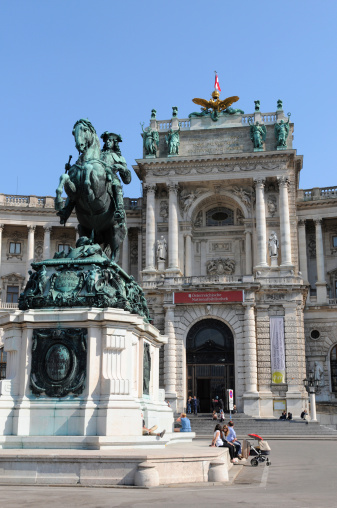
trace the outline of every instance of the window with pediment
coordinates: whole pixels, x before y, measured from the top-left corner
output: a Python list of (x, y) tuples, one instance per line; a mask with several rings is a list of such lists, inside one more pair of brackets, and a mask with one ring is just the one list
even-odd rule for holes
[(234, 212), (232, 209), (225, 207), (217, 207), (211, 209), (206, 212), (206, 226), (210, 226), (214, 227), (218, 226), (233, 225), (234, 223)]
[(18, 273), (11, 273), (1, 277), (1, 298), (2, 302), (10, 303), (14, 303), (14, 304), (18, 303), (18, 299), (20, 294), (23, 290), (25, 283), (25, 277)]

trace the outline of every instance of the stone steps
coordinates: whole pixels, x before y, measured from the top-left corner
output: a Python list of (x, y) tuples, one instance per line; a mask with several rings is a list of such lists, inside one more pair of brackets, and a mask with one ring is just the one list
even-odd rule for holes
[[(329, 436), (337, 439), (337, 431), (315, 422), (311, 422), (307, 423), (300, 419), (296, 419), (289, 421), (283, 421), (271, 418), (255, 418), (239, 413), (231, 416), (235, 426), (235, 430), (238, 436), (245, 437), (249, 434), (253, 433), (263, 436), (281, 436), (285, 437), (289, 436), (296, 437), (306, 436), (308, 437)], [(212, 436), (216, 423), (220, 423), (220, 421), (213, 421), (210, 414), (201, 414), (197, 416), (189, 415), (191, 423), (192, 431), (196, 433), (197, 437), (202, 436)], [(225, 422), (229, 422), (229, 415), (226, 414)]]

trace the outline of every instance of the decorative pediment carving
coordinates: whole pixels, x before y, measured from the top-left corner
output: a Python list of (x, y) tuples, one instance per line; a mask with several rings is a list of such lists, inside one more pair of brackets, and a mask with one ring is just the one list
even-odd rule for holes
[(236, 264), (234, 260), (229, 258), (223, 259), (225, 258), (219, 258), (217, 259), (208, 261), (206, 265), (207, 273), (209, 275), (231, 275), (234, 273), (235, 269), (235, 264)]

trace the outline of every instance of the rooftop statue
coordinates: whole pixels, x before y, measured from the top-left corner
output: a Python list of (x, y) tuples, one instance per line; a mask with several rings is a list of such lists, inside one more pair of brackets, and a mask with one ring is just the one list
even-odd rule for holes
[(277, 148), (280, 149), (286, 149), (287, 147), (287, 140), (290, 128), (290, 124), (289, 123), (291, 114), (289, 112), (288, 115), (288, 120), (289, 121), (285, 122), (281, 119), (280, 123), (275, 123), (275, 137), (277, 141)]
[(179, 153), (180, 138), (179, 140), (180, 125), (178, 130), (176, 130), (170, 129), (167, 136), (165, 136), (166, 143), (168, 146), (168, 151), (169, 155), (178, 155)]
[(230, 114), (228, 115), (237, 114), (244, 114), (244, 111), (240, 109), (234, 109), (230, 107), (233, 103), (238, 101), (239, 97), (235, 96), (229, 97), (224, 100), (220, 100), (220, 93), (215, 89), (212, 94), (212, 98), (208, 101), (204, 99), (199, 98), (195, 98), (192, 100), (194, 103), (202, 106), (200, 113), (196, 112), (191, 113), (188, 117), (194, 117), (210, 115), (213, 121), (217, 121), (220, 115)]
[(156, 156), (157, 148), (159, 144), (159, 135), (158, 131), (154, 130), (149, 127), (148, 128), (144, 130), (144, 123), (142, 124), (141, 122), (141, 125), (143, 133), (143, 144), (145, 152), (145, 156), (146, 155)]
[(257, 122), (254, 124), (251, 119), (249, 119), (250, 129), (250, 136), (252, 141), (254, 145), (254, 150), (259, 151), (263, 149), (263, 142), (265, 141), (266, 137), (266, 126)]
[[(106, 132), (101, 136), (105, 142), (104, 148), (101, 152), (99, 139), (93, 126), (89, 120), (81, 119), (75, 123), (72, 133), (74, 135), (76, 147), (80, 154), (78, 159), (74, 165), (67, 163), (65, 167), (66, 171), (61, 177), (56, 193), (55, 207), (60, 217), (60, 223), (65, 224), (74, 208), (79, 222), (79, 234), (93, 239), (95, 243), (102, 244), (104, 249), (109, 246), (111, 250), (111, 260), (118, 262), (120, 245), (126, 235), (127, 230), (126, 225), (122, 189), (117, 175), (118, 171), (124, 183), (131, 183), (131, 174), (126, 165), (125, 159), (121, 155), (118, 143), (122, 140), (120, 136), (113, 133)], [(68, 196), (64, 205), (62, 195), (63, 188)]]

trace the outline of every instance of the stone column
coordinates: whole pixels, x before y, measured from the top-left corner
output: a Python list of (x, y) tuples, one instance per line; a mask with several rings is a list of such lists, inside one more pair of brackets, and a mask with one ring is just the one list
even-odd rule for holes
[(145, 184), (144, 189), (147, 193), (146, 225), (146, 266), (145, 271), (155, 271), (155, 236), (156, 232), (155, 209), (155, 195), (156, 185), (152, 184)]
[(140, 273), (142, 270), (142, 231), (140, 227), (138, 230), (138, 281), (142, 280), (141, 279), (140, 276)]
[(279, 189), (279, 204), (280, 222), (281, 244), (281, 266), (292, 266), (291, 243), (290, 218), (289, 213), (288, 188), (289, 182), (288, 178), (284, 177), (278, 177)]
[(245, 376), (246, 380), (245, 387), (246, 392), (251, 393), (257, 392), (257, 361), (256, 338), (256, 329), (255, 322), (254, 303), (248, 303), (244, 304), (245, 308), (244, 324), (245, 346)]
[(44, 259), (49, 259), (53, 256), (51, 256), (50, 247), (50, 238), (52, 227), (50, 226), (45, 226), (44, 229), (44, 251), (43, 256), (44, 254)]
[(206, 274), (206, 263), (207, 255), (206, 250), (207, 240), (203, 239), (201, 240), (200, 241), (200, 274), (201, 276), (205, 276)]
[(298, 240), (299, 244), (298, 248), (299, 252), (299, 267), (302, 274), (303, 280), (304, 282), (308, 282), (307, 254), (306, 237), (305, 222), (307, 221), (299, 219), (298, 222)]
[(245, 236), (245, 241), (246, 261), (246, 275), (251, 275), (252, 273), (252, 247), (251, 234), (251, 230), (247, 228), (244, 232)]
[(4, 227), (4, 224), (0, 224), (0, 275), (1, 273), (1, 264), (2, 248), (2, 235)]
[(317, 303), (326, 303), (327, 299), (327, 294), (325, 277), (324, 256), (323, 238), (322, 227), (322, 218), (316, 218), (315, 221), (316, 245), (316, 254), (317, 276), (316, 288), (317, 290)]
[(248, 302), (244, 304), (245, 309), (243, 329), (244, 333), (244, 345), (245, 387), (245, 392), (243, 396), (244, 406), (244, 413), (245, 413), (251, 416), (260, 416), (259, 395), (257, 391), (257, 366), (256, 331), (254, 306), (254, 302)]
[(31, 270), (31, 264), (34, 260), (34, 239), (36, 226), (34, 225), (28, 225), (28, 237), (27, 258), (27, 263), (26, 276), (27, 280), (29, 279), (28, 270)]
[(169, 239), (168, 243), (169, 257), (169, 262), (168, 271), (179, 272), (178, 259), (178, 229), (179, 225), (178, 220), (178, 206), (177, 199), (178, 185), (173, 182), (168, 183), (169, 195)]
[(264, 191), (265, 179), (256, 179), (254, 180), (256, 191), (256, 223), (257, 245), (257, 267), (267, 267), (268, 265), (266, 260), (267, 250), (266, 224), (265, 205), (265, 198)]
[(165, 333), (168, 337), (168, 343), (164, 347), (164, 381), (166, 396), (168, 399), (176, 398), (176, 340), (174, 326), (174, 311), (175, 307), (172, 305), (164, 306), (165, 312)]
[(123, 242), (122, 253), (122, 266), (123, 270), (127, 273), (129, 273), (129, 243), (128, 230), (127, 233), (125, 237)]
[(185, 276), (187, 277), (191, 277), (192, 275), (192, 244), (191, 235), (192, 234), (188, 233), (185, 236)]

